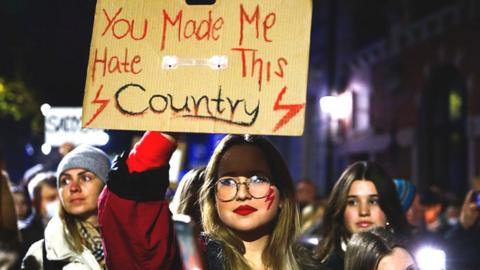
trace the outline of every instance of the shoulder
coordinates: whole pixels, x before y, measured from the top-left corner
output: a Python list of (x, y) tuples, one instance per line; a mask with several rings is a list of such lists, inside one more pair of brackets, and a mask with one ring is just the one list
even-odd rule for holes
[(44, 240), (42, 239), (32, 244), (28, 250), (22, 261), (22, 269), (42, 269), (43, 261), (43, 248)]
[(205, 268), (215, 270), (219, 270), (223, 269), (224, 257), (224, 253), (223, 246), (221, 242), (210, 237), (208, 234), (202, 233), (200, 236), (200, 241), (202, 245), (204, 252), (204, 256), (207, 267)]

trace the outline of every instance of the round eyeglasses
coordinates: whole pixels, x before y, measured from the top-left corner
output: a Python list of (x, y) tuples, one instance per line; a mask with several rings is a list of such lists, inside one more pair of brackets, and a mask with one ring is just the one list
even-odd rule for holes
[(245, 184), (249, 193), (252, 197), (256, 199), (260, 199), (266, 197), (270, 189), (271, 184), (269, 178), (264, 176), (259, 176), (255, 175), (250, 177), (244, 182), (238, 182), (235, 177), (223, 177), (218, 180), (215, 186), (216, 193), (216, 197), (221, 201), (227, 202), (233, 200), (236, 196), (238, 192), (240, 185)]

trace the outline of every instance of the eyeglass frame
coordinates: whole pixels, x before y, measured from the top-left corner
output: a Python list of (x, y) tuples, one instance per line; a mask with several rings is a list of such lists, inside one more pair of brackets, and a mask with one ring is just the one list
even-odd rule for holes
[[(237, 181), (236, 178), (238, 177), (227, 176), (229, 177), (221, 177), (215, 182), (214, 186), (215, 194), (216, 198), (223, 202), (229, 202), (234, 200), (237, 196), (239, 190), (239, 186), (245, 184), (248, 192), (252, 197), (256, 199), (260, 199), (264, 198), (268, 196), (268, 190), (266, 194), (260, 197), (255, 197), (250, 191), (250, 186), (249, 186), (253, 180), (252, 179), (253, 177), (264, 178), (268, 184), (269, 185), (267, 191), (268, 189), (269, 190), (272, 185), (270, 178), (266, 176), (253, 175), (249, 177), (248, 177), (246, 181), (242, 182)], [(225, 179), (231, 179), (235, 182), (236, 190), (234, 194), (231, 199), (227, 200), (223, 200), (218, 197), (218, 191), (217, 186), (220, 181)]]

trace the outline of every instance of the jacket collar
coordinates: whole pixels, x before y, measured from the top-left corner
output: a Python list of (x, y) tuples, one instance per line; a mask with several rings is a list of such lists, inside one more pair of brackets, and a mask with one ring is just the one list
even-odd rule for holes
[(50, 220), (46, 227), (45, 232), (45, 237), (46, 255), (49, 260), (64, 260), (70, 257), (78, 255), (73, 251), (68, 243), (67, 239), (71, 237), (68, 232), (65, 226), (60, 217), (56, 215)]

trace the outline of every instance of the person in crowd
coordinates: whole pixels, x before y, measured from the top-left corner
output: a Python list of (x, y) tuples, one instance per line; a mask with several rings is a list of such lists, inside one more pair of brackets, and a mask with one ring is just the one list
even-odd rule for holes
[(333, 269), (343, 269), (344, 263), (344, 255), (347, 243), (352, 234), (371, 229), (375, 227), (384, 227), (392, 231), (396, 234), (402, 235), (406, 237), (410, 234), (410, 226), (407, 221), (401, 207), (400, 201), (397, 195), (395, 185), (393, 181), (386, 173), (379, 164), (373, 162), (363, 161), (358, 161), (347, 167), (333, 187), (326, 209), (324, 217), (324, 223), (322, 239), (317, 249), (317, 254), (320, 260)]
[(316, 193), (316, 186), (311, 180), (307, 178), (303, 178), (298, 181), (296, 185), (296, 199), (298, 203), (301, 212), (306, 206), (313, 205), (316, 203), (316, 198), (317, 194)]
[(410, 206), (407, 210), (406, 212), (406, 216), (408, 221), (413, 227), (414, 231), (425, 231), (426, 229), (425, 216), (425, 208), (421, 201), (421, 197), (419, 193), (415, 192), (414, 198), (411, 205)]
[(437, 249), (445, 249), (446, 245), (443, 240), (441, 235), (428, 231), (426, 228), (424, 220), (424, 211), (422, 211), (423, 207), (420, 201), (420, 197), (417, 192), (416, 187), (413, 183), (404, 179), (394, 179), (395, 186), (401, 203), (402, 208), (412, 228), (412, 239), (408, 244), (408, 249), (415, 252), (426, 246), (434, 247)]
[(182, 214), (190, 216), (192, 220), (197, 231), (200, 232), (202, 231), (202, 225), (200, 208), (199, 201), (199, 192), (202, 185), (204, 181), (205, 173), (205, 167), (199, 167), (191, 170), (184, 175), (179, 183), (174, 196), (169, 206), (170, 210), (173, 214)]
[(459, 223), (462, 206), (461, 202), (460, 204), (452, 201), (452, 203), (448, 204), (445, 211), (443, 215), (444, 223), (443, 228), (441, 228), (441, 231), (446, 233), (448, 231), (454, 227)]
[(3, 169), (0, 173), (0, 269), (15, 269), (19, 258), (20, 242), (20, 235), (18, 231), (15, 209), (13, 199), (10, 189), (10, 182), (8, 174)]
[(17, 223), (21, 236), (21, 247), (20, 258), (23, 258), (27, 251), (30, 246), (35, 242), (43, 238), (43, 234), (44, 228), (43, 224), (41, 220), (33, 209), (29, 197), (28, 193), (24, 187), (25, 186), (12, 186), (11, 190), (13, 196), (17, 218)]
[[(262, 137), (235, 135), (228, 135), (218, 145), (206, 169), (204, 182), (200, 194), (200, 201), (203, 227), (206, 234), (203, 238), (206, 262), (206, 269), (300, 269), (300, 261), (306, 262), (295, 257), (294, 248), (294, 239), (298, 224), (298, 214), (295, 202), (293, 184), (286, 165), (281, 156), (271, 143)], [(102, 230), (108, 269), (181, 269), (181, 261), (169, 211), (163, 196), (168, 185), (168, 161), (176, 146), (174, 137), (156, 132), (146, 132), (142, 139), (135, 145), (128, 155), (121, 155), (114, 163), (107, 186), (102, 193), (100, 203), (99, 220), (102, 227), (109, 230)]]
[(441, 214), (444, 210), (445, 206), (445, 202), (440, 199), (442, 198), (438, 196), (437, 193), (433, 192), (430, 189), (423, 192), (422, 196), (422, 200), (421, 200), (425, 210), (424, 211), (425, 229), (429, 232), (433, 234), (440, 233), (440, 228), (442, 227), (442, 223)]
[(26, 219), (33, 212), (32, 209), (29, 199), (29, 197), (26, 191), (23, 187), (24, 186), (16, 186), (14, 185), (10, 187), (12, 195), (15, 209), (15, 212), (17, 217), (17, 221), (20, 221)]
[(110, 161), (107, 155), (101, 150), (92, 146), (83, 145), (74, 149), (63, 158), (57, 168), (57, 184), (61, 205), (59, 209), (59, 214), (54, 216), (47, 224), (44, 234), (44, 239), (37, 242), (31, 246), (23, 260), (22, 269), (104, 269), (105, 265), (97, 215), (97, 205), (98, 197), (106, 181), (110, 166)]
[(325, 203), (317, 199), (317, 191), (315, 184), (311, 180), (307, 178), (303, 178), (297, 182), (296, 187), (296, 198), (300, 211), (300, 218), (301, 228), (300, 230), (302, 234), (310, 234), (321, 229), (322, 221), (325, 208)]
[[(18, 232), (16, 213), (15, 210), (14, 202), (10, 186), (10, 180), (8, 174), (4, 171), (0, 171), (0, 227), (13, 232)], [(14, 234), (19, 235), (18, 233)]]
[(413, 203), (417, 193), (416, 191), (416, 187), (413, 183), (402, 178), (395, 178), (394, 181), (398, 197), (399, 197), (402, 209), (405, 213), (408, 212), (411, 207)]
[[(264, 137), (244, 135), (229, 135), (222, 140), (215, 150), (208, 164), (205, 182), (200, 192), (201, 200), (203, 226), (208, 237), (222, 246), (221, 257), (215, 256), (226, 269), (298, 269), (305, 268), (309, 258), (302, 256), (295, 244), (294, 239), (298, 231), (299, 221), (295, 197), (294, 185), (287, 166), (278, 150)], [(207, 260), (211, 258), (213, 254), (207, 254)]]
[(449, 247), (447, 259), (447, 269), (477, 269), (480, 265), (480, 221), (480, 190), (470, 190), (465, 197), (461, 211), (459, 221), (451, 230), (446, 233), (445, 238), (447, 240)]
[(406, 248), (395, 238), (394, 234), (382, 227), (377, 227), (368, 231), (364, 231), (353, 234), (347, 245), (345, 256), (345, 270), (413, 270), (418, 269), (415, 262), (414, 258)]
[(35, 215), (42, 221), (44, 227), (53, 216), (58, 213), (59, 203), (59, 196), (57, 188), (57, 178), (55, 172), (51, 171), (46, 172), (39, 172), (28, 182), (27, 187), (30, 198), (32, 202), (33, 207), (35, 211)]

